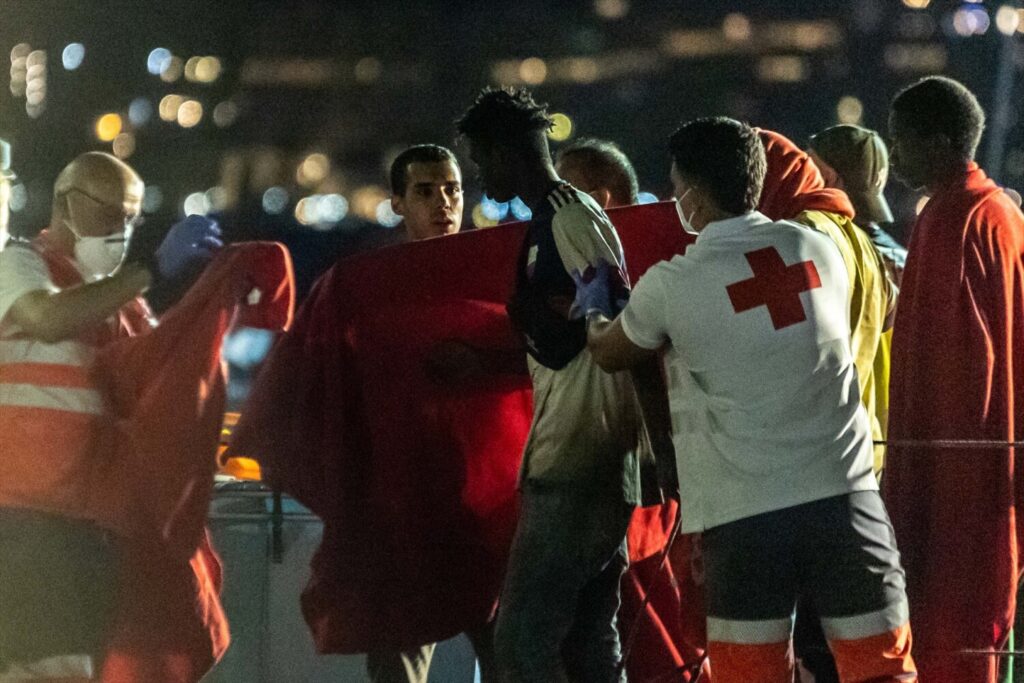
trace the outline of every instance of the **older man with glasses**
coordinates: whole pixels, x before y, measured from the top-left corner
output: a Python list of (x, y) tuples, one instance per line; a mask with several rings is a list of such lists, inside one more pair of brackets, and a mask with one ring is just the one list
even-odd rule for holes
[(0, 252), (0, 454), (0, 680), (81, 682), (92, 680), (98, 673), (119, 587), (117, 539), (124, 531), (95, 486), (105, 471), (103, 440), (111, 417), (90, 370), (98, 349), (119, 338), (135, 333), (154, 323), (141, 297), (148, 288), (175, 282), (204, 263), (221, 244), (216, 222), (194, 215), (174, 225), (156, 249), (131, 238), (140, 213), (144, 184), (132, 168), (108, 154), (86, 153), (70, 163), (56, 180), (50, 225), (33, 240), (10, 239)]

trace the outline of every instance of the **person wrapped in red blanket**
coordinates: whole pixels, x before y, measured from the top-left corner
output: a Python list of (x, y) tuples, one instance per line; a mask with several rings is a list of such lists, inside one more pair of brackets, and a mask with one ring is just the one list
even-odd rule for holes
[[(320, 653), (354, 653), (440, 641), (486, 621), (494, 611), (517, 514), (515, 496), (519, 459), (533, 412), (528, 377), (493, 377), (455, 389), (432, 382), (425, 361), (438, 342), (453, 339), (492, 350), (521, 348), (504, 312), (525, 227), (517, 224), (381, 249), (341, 260), (318, 282), (298, 313), (293, 329), (277, 343), (257, 380), (232, 439), (232, 451), (259, 459), (267, 482), (296, 498), (324, 520), (324, 539), (313, 561), (311, 578), (302, 597), (303, 611)], [(637, 273), (685, 248), (687, 242), (671, 202), (610, 211), (633, 271)]]
[[(996, 681), (999, 660), (989, 653), (1004, 644), (1013, 619), (1020, 567), (1018, 507), (1021, 503), (1021, 451), (1005, 445), (1024, 437), (1024, 218), (1016, 205), (972, 160), (984, 126), (984, 114), (973, 94), (956, 81), (931, 76), (901, 91), (891, 104), (890, 127), (894, 173), (911, 188), (923, 188), (930, 196), (912, 231), (893, 339), (888, 463), (883, 481), (885, 498), (903, 553), (921, 677), (927, 683)], [(992, 443), (981, 448), (941, 443), (945, 440), (985, 440)]]

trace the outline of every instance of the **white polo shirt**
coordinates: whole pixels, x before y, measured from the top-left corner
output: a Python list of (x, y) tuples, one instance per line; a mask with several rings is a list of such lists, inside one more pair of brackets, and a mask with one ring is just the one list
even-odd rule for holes
[(861, 403), (849, 342), (848, 275), (838, 248), (827, 237), (807, 227), (787, 221), (774, 222), (756, 211), (707, 225), (685, 255), (655, 265), (639, 280), (620, 319), (625, 333), (634, 344), (647, 349), (666, 348), (668, 386), (680, 487), (683, 531), (694, 532), (758, 514), (855, 491), (878, 489), (872, 470), (872, 451), (868, 417)]

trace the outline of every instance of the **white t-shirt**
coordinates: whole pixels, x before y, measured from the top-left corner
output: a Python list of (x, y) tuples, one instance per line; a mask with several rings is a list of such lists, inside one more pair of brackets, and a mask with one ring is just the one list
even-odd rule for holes
[(680, 490), (683, 531), (695, 532), (747, 517), (854, 491), (878, 489), (872, 470), (872, 452), (868, 417), (861, 403), (849, 342), (848, 277), (840, 252), (828, 237), (794, 222), (773, 222), (756, 211), (707, 225), (685, 255), (655, 265), (638, 282), (620, 319), (625, 333), (634, 344), (651, 350), (667, 346), (666, 362)]
[(53, 292), (59, 291), (52, 281), (47, 267), (42, 257), (29, 247), (9, 243), (0, 252), (0, 336), (8, 336), (18, 331), (16, 327), (5, 321), (7, 314), (16, 301), (29, 292), (43, 290)]

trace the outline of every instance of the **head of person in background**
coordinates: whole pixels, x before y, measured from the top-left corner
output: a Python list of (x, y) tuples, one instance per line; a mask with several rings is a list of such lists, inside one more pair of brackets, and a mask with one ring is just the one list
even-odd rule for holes
[(11, 149), (9, 143), (0, 139), (0, 249), (1, 251), (9, 238), (9, 221), (11, 188), (14, 175), (11, 166)]
[(603, 209), (637, 204), (639, 190), (637, 176), (631, 161), (614, 142), (593, 138), (584, 138), (564, 146), (557, 151), (555, 168), (559, 176), (580, 190), (592, 196)]
[(891, 161), (894, 175), (912, 189), (923, 189), (932, 193), (946, 182), (964, 176), (975, 155), (985, 124), (985, 115), (975, 95), (959, 82), (946, 77), (931, 76), (920, 80), (899, 92), (891, 104), (889, 123)]
[(61, 171), (55, 183), (49, 228), (49, 235), (65, 253), (72, 257), (87, 280), (105, 277), (117, 269), (125, 255), (127, 244), (135, 227), (140, 223), (144, 184), (140, 177), (129, 165), (109, 154), (98, 152), (88, 152), (77, 157)]
[(720, 116), (696, 119), (685, 124), (671, 135), (669, 145), (672, 160), (670, 173), (677, 205), (684, 228), (689, 232), (699, 232), (710, 223), (749, 213), (757, 208), (762, 191), (767, 165), (764, 147), (755, 129), (734, 119)]
[(828, 128), (811, 137), (808, 153), (821, 172), (827, 186), (837, 188), (846, 192), (855, 209), (855, 220), (860, 226), (893, 224), (893, 216), (884, 194), (889, 172), (889, 156), (885, 143), (877, 132), (860, 126), (843, 124)]
[(528, 204), (541, 200), (559, 179), (554, 169), (547, 138), (552, 122), (545, 105), (537, 103), (529, 91), (522, 88), (484, 89), (457, 123), (458, 133), (469, 142), (470, 157), (477, 166), (484, 192), (491, 198), (499, 202), (508, 202), (518, 195)]
[(397, 156), (390, 168), (391, 200), (393, 212), (402, 217), (409, 239), (418, 240), (458, 233), (461, 228), (464, 208), (462, 176), (460, 167), (453, 153), (445, 147), (429, 144), (411, 146)]

